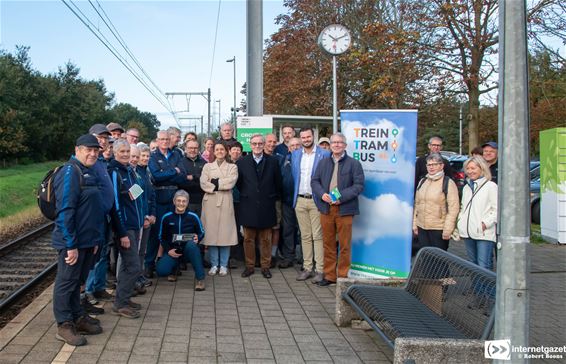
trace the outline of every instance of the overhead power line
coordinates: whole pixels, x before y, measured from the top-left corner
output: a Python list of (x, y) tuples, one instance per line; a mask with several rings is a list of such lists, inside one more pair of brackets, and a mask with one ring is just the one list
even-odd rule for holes
[[(122, 55), (90, 19), (80, 9), (72, 0), (61, 0), (83, 24), (112, 54), (142, 85), (148, 91), (175, 119), (178, 125), (177, 118), (170, 104), (168, 99), (143, 68), (137, 59), (129, 49), (109, 18), (100, 5), (98, 4), (100, 9), (106, 17), (105, 19), (94, 6), (90, 0), (89, 1), (97, 13), (128, 55), (140, 70), (143, 74), (139, 74), (129, 62), (127, 58)], [(110, 26), (106, 20), (112, 25)]]
[(218, 1), (218, 6), (216, 24), (215, 34), (214, 38), (213, 47), (212, 57), (210, 74), (209, 79), (209, 83), (208, 87), (210, 88), (212, 79), (214, 65), (215, 53), (216, 48), (218, 31), (219, 23), (220, 12), (221, 4), (221, 0)]

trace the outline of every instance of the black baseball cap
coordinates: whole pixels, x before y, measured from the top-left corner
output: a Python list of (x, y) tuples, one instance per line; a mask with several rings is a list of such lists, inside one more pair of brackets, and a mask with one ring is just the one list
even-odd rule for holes
[(94, 124), (89, 130), (89, 134), (100, 135), (104, 134), (111, 135), (110, 131), (107, 129), (105, 125), (101, 124)]
[(95, 136), (91, 134), (87, 134), (80, 136), (76, 141), (76, 146), (95, 147), (101, 148), (100, 147), (99, 142)]

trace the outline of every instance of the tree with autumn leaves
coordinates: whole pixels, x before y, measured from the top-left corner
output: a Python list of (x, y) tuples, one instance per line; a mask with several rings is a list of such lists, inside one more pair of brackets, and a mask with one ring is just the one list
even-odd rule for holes
[[(381, 0), (343, 1), (287, 0), (284, 5), (290, 10), (276, 20), (282, 28), (267, 41), (264, 66), (265, 113), (285, 114), (329, 115), (331, 111), (331, 60), (317, 47), (316, 40), (321, 30), (328, 24), (341, 23), (350, 29), (353, 37), (351, 50), (338, 58), (338, 108), (417, 108), (422, 110), (418, 118), (434, 124), (438, 111), (434, 107), (454, 105), (450, 113), (456, 123), (459, 106), (464, 103), (469, 150), (481, 142), (480, 133), (482, 110), (481, 100), (496, 100), (498, 61), (498, 0), (433, 0), (427, 1)], [(548, 46), (548, 37), (566, 41), (564, 4), (557, 0), (532, 0), (528, 11), (530, 43), (533, 51), (545, 51), (553, 62), (563, 66), (564, 60), (557, 51)]]

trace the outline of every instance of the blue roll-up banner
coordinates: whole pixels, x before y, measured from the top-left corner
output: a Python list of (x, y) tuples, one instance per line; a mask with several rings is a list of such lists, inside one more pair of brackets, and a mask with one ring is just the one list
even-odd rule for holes
[(350, 276), (355, 277), (390, 278), (406, 278), (410, 270), (414, 192), (414, 173), (416, 156), (417, 110), (344, 110), (340, 112), (342, 133), (347, 137), (347, 153), (362, 163), (365, 175), (365, 189), (359, 198), (360, 208), (360, 215), (354, 218), (352, 242), (352, 260)]

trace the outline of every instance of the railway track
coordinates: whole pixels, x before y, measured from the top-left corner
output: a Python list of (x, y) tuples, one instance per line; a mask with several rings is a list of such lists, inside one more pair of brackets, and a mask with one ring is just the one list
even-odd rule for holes
[(55, 271), (57, 264), (57, 255), (55, 250), (51, 246), (51, 234), (53, 227), (53, 223), (48, 223), (5, 245), (0, 248), (0, 312), (7, 310), (13, 302), (17, 301), (31, 289), (43, 280), (46, 276)]

